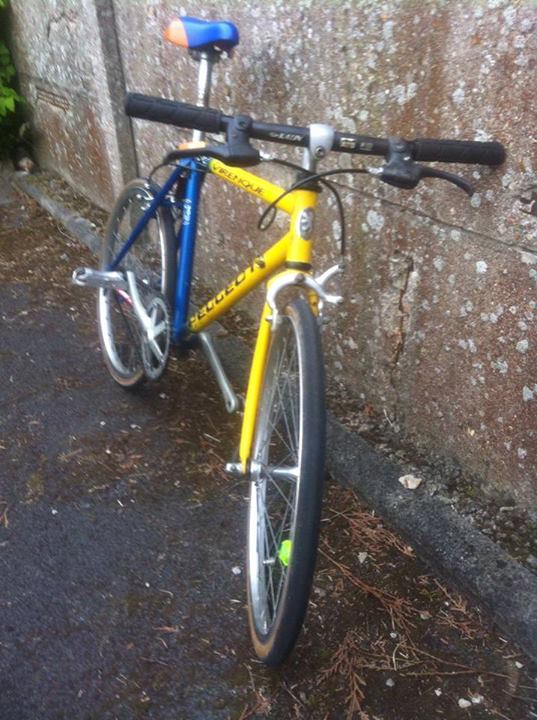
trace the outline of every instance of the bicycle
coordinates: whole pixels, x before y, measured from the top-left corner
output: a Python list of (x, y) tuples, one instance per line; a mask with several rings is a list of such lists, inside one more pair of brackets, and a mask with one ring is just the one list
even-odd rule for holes
[[(245, 400), (238, 461), (225, 465), (230, 474), (250, 481), (247, 563), (248, 614), (251, 637), (258, 657), (271, 666), (284, 661), (296, 643), (306, 612), (313, 577), (320, 523), (324, 473), (325, 431), (324, 372), (320, 333), (325, 304), (338, 305), (343, 299), (326, 291), (326, 286), (342, 268), (341, 262), (315, 278), (312, 272), (313, 220), (321, 186), (334, 193), (341, 220), (341, 248), (344, 255), (343, 207), (336, 186), (327, 178), (340, 173), (367, 173), (398, 188), (414, 189), (423, 178), (443, 178), (471, 194), (473, 187), (458, 175), (419, 164), (431, 161), (501, 165), (506, 155), (501, 143), (491, 142), (381, 138), (339, 132), (324, 123), (300, 127), (260, 122), (243, 115), (229, 116), (209, 107), (212, 65), (239, 43), (238, 29), (230, 22), (207, 22), (185, 17), (173, 21), (164, 36), (189, 51), (199, 63), (198, 106), (139, 94), (128, 94), (125, 110), (129, 116), (195, 130), (191, 141), (168, 154), (158, 168), (173, 166), (167, 180), (160, 187), (153, 180), (156, 167), (148, 178), (135, 179), (124, 188), (113, 209), (105, 232), (100, 269), (78, 268), (72, 276), (77, 285), (98, 288), (97, 316), (103, 357), (113, 379), (125, 388), (135, 388), (147, 379), (156, 380), (164, 371), (172, 344), (191, 346), (196, 339), (206, 353), (229, 412), (239, 411), (240, 403), (206, 329), (261, 283), (267, 282), (266, 298), (260, 320)], [(188, 316), (199, 200), (203, 182), (208, 173), (264, 201), (268, 205), (262, 219), (279, 210), (290, 216), (289, 230), (279, 241), (253, 259), (233, 280), (203, 306)], [(316, 163), (332, 151), (385, 158), (382, 166), (318, 172)], [(296, 180), (286, 190), (244, 169), (270, 160), (299, 171)], [(252, 138), (304, 148), (301, 166), (262, 154), (251, 145)], [(204, 133), (225, 134), (225, 143), (208, 144)]]

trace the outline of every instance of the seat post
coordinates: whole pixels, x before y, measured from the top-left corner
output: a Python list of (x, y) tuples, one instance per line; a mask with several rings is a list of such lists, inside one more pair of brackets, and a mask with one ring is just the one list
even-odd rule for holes
[[(216, 59), (216, 55), (212, 52), (202, 51), (197, 58), (199, 62), (198, 83), (198, 89), (197, 106), (208, 107), (211, 87), (213, 65)], [(198, 142), (203, 140), (204, 134), (201, 130), (194, 130), (193, 135), (193, 141)]]

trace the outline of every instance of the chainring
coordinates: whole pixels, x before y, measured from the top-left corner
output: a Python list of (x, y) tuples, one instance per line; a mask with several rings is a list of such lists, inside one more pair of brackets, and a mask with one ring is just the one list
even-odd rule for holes
[(148, 332), (143, 331), (141, 348), (144, 371), (149, 380), (156, 380), (161, 377), (166, 367), (169, 356), (171, 341), (171, 328), (170, 313), (167, 304), (162, 296), (154, 294), (146, 307), (146, 311), (152, 322), (152, 329)]

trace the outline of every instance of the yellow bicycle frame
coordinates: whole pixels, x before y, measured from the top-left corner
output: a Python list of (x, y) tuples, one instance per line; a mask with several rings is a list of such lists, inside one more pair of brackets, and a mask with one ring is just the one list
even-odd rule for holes
[[(281, 274), (271, 278), (277, 270), (285, 266), (299, 268), (307, 275), (311, 264), (312, 254), (310, 232), (307, 238), (301, 234), (301, 219), (305, 210), (315, 211), (318, 193), (312, 190), (296, 189), (278, 201), (276, 207), (290, 216), (290, 227), (288, 232), (265, 252), (259, 255), (224, 288), (190, 318), (189, 329), (195, 333), (201, 331), (226, 312), (242, 298), (269, 277), (269, 283)], [(267, 319), (271, 311), (266, 302), (262, 313), (249, 377), (240, 442), (240, 460), (243, 472), (247, 473), (270, 340), (271, 325)], [(216, 159), (211, 159), (208, 164), (209, 172), (270, 204), (284, 193), (284, 189), (243, 169), (229, 166)]]

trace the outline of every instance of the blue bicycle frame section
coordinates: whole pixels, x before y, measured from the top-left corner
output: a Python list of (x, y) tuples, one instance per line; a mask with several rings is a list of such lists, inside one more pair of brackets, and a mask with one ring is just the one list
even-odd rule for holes
[(195, 160), (189, 160), (179, 165), (170, 175), (167, 181), (158, 192), (133, 229), (128, 238), (108, 267), (108, 271), (116, 270), (124, 258), (161, 205), (170, 205), (167, 195), (181, 176), (188, 170), (183, 198), (181, 199), (182, 211), (182, 223), (176, 239), (176, 247), (177, 277), (174, 295), (174, 301), (172, 329), (172, 342), (179, 342), (186, 332), (190, 298), (190, 292), (195, 250), (199, 201), (202, 183), (205, 175), (206, 169), (203, 164)]
[(195, 250), (199, 202), (202, 183), (205, 176), (206, 168), (194, 160), (188, 162), (189, 171), (184, 192), (182, 222), (177, 241), (178, 265), (178, 270), (175, 293), (175, 304), (172, 329), (172, 338), (174, 342), (179, 342), (182, 335), (186, 332), (189, 310), (190, 292)]

